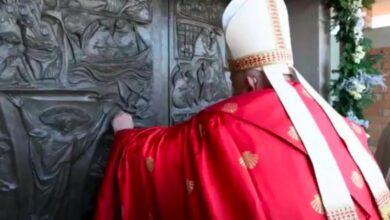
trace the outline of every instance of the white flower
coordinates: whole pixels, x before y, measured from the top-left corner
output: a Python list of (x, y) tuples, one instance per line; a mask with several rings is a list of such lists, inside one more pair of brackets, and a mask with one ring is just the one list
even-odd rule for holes
[(364, 37), (363, 29), (361, 29), (357, 27), (354, 28), (355, 39), (355, 43), (357, 44), (361, 43), (360, 42)]
[(355, 49), (356, 54), (357, 53), (361, 53), (364, 52), (364, 47), (360, 45), (357, 45)]
[(360, 100), (362, 97), (363, 96), (359, 93), (355, 91), (349, 91), (349, 94), (356, 100)]
[(356, 24), (354, 28), (355, 40), (356, 43), (360, 43), (358, 42), (364, 37), (363, 30), (365, 26), (365, 22), (364, 18), (365, 14), (362, 10), (363, 9), (358, 9), (356, 13), (357, 20)]
[(357, 79), (352, 79), (350, 82), (350, 86), (348, 90), (347, 88), (348, 93), (356, 100), (360, 100), (362, 97), (362, 93), (366, 90), (366, 86), (360, 81), (356, 78)]
[(355, 32), (355, 43), (358, 44), (359, 44), (362, 39), (363, 39), (364, 35), (363, 31), (362, 30), (359, 32)]
[(356, 100), (360, 100), (362, 98), (362, 94), (364, 93), (367, 88), (363, 81), (356, 77), (354, 77), (345, 82), (345, 83), (344, 87), (349, 94)]
[(339, 101), (339, 97), (334, 95), (333, 95), (331, 96), (330, 97), (330, 101), (333, 102)]
[(356, 24), (354, 31), (356, 32), (360, 32), (364, 29), (365, 23), (365, 22), (364, 18), (359, 18)]
[(364, 50), (364, 48), (362, 46), (358, 45), (355, 50), (355, 52), (356, 53), (352, 54), (354, 62), (356, 63), (360, 63), (363, 58), (365, 57), (366, 53)]
[(366, 12), (361, 9), (363, 8), (360, 8), (356, 11), (355, 16), (359, 18), (364, 18), (366, 14)]
[(365, 91), (366, 90), (366, 86), (363, 84), (360, 83), (355, 85), (356, 91), (356, 92), (361, 93)]
[(338, 34), (340, 30), (340, 26), (338, 25), (334, 26), (331, 30), (331, 35), (335, 36), (336, 35)]
[(352, 4), (352, 8), (357, 9), (362, 8), (363, 7), (362, 2), (362, 0), (355, 0)]
[(352, 55), (353, 57), (353, 61), (358, 64), (359, 62), (360, 64), (361, 60), (365, 57), (360, 55), (361, 54), (354, 54)]

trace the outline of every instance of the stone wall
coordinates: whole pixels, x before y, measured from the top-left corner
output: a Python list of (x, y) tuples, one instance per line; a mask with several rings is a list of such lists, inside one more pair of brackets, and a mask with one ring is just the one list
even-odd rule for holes
[(371, 53), (376, 54), (382, 54), (383, 58), (381, 61), (380, 66), (381, 72), (385, 75), (386, 82), (388, 89), (384, 90), (379, 88), (377, 88), (375, 92), (376, 102), (365, 111), (366, 116), (370, 123), (369, 133), (371, 137), (370, 138), (369, 143), (373, 150), (375, 150), (378, 144), (379, 139), (384, 129), (390, 122), (390, 47), (381, 48), (373, 49)]

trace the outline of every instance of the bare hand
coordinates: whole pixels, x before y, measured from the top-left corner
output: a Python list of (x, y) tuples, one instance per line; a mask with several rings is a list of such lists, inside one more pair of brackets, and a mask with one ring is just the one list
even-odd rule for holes
[(132, 117), (130, 114), (123, 112), (121, 112), (115, 116), (112, 121), (112, 125), (115, 133), (121, 130), (128, 129), (133, 129), (134, 127), (134, 125)]

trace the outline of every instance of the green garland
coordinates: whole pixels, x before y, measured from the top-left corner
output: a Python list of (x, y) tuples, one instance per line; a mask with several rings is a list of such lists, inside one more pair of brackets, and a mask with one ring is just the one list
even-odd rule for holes
[(348, 117), (363, 126), (368, 127), (368, 123), (364, 118), (363, 112), (364, 108), (373, 103), (374, 98), (373, 93), (373, 87), (380, 85), (384, 85), (384, 81), (379, 71), (375, 67), (381, 58), (381, 56), (366, 53), (371, 50), (371, 41), (363, 36), (364, 20), (365, 13), (362, 10), (371, 8), (375, 0), (327, 0), (332, 10), (332, 33), (340, 43), (341, 47), (341, 62), (339, 68), (333, 71), (337, 77), (330, 82), (330, 100), (334, 108), (343, 115)]

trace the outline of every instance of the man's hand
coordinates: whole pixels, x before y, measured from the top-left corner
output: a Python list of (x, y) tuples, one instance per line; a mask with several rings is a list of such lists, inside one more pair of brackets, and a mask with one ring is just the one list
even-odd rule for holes
[(117, 114), (112, 121), (112, 125), (115, 133), (121, 130), (128, 129), (133, 129), (134, 127), (134, 125), (132, 117), (130, 114), (123, 112), (121, 112)]

